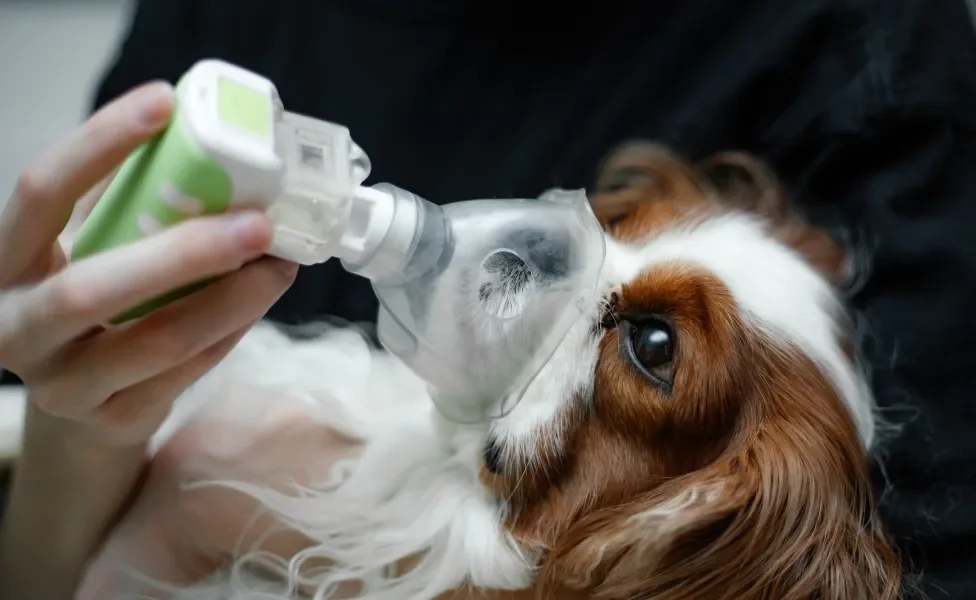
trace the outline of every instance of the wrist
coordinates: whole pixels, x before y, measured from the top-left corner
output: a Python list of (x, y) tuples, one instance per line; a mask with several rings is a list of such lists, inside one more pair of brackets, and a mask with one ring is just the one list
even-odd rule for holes
[[(26, 416), (23, 427), (23, 453), (50, 450), (52, 440), (56, 440), (61, 452), (65, 454), (64, 458), (82, 467), (86, 462), (97, 464), (101, 461), (117, 462), (126, 457), (144, 457), (147, 441), (142, 438), (123, 440), (97, 425), (57, 416), (38, 408), (37, 403), (30, 400), (29, 395), (25, 410)], [(38, 442), (35, 447), (29, 447), (32, 439)]]
[[(7, 509), (0, 527), (0, 597), (47, 598), (71, 597), (84, 568), (100, 544), (106, 532), (126, 505), (147, 462), (145, 445), (115, 446), (100, 442), (86, 426), (53, 416), (30, 403), (27, 407), (22, 451), (16, 466)], [(54, 576), (34, 577), (23, 574), (30, 571), (49, 573)]]

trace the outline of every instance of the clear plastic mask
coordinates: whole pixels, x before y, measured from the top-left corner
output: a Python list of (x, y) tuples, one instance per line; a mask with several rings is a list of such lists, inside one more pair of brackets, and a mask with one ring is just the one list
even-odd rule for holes
[[(410, 260), (396, 277), (372, 282), (381, 304), (377, 331), (383, 345), (428, 382), (434, 402), (447, 419), (461, 423), (476, 423), (508, 414), (587, 307), (591, 307), (605, 256), (605, 236), (592, 212), (584, 191), (551, 190), (538, 199), (475, 200), (451, 204), (442, 208), (419, 200), (417, 234)], [(394, 193), (402, 193), (391, 186), (376, 186)]]

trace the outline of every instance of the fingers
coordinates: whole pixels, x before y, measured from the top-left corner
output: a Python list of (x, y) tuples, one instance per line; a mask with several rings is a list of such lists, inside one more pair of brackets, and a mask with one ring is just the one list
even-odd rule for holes
[(173, 108), (173, 90), (167, 83), (153, 83), (137, 89), (106, 106), (49, 152), (37, 160), (23, 172), (13, 195), (0, 216), (0, 273), (4, 278), (16, 276), (32, 259), (36, 252), (52, 244), (70, 216), (73, 204), (120, 163), (137, 147), (161, 131), (169, 121)]
[[(242, 327), (261, 318), (272, 304), (281, 296), (294, 279), (297, 265), (272, 258), (263, 258), (223, 278), (210, 286), (125, 327), (102, 332), (73, 357), (60, 364), (55, 372), (48, 374), (44, 409), (61, 416), (81, 418), (117, 392), (163, 374), (238, 331)], [(77, 390), (85, 390), (84, 397), (79, 397)]]
[(69, 220), (59, 236), (65, 255), (70, 256), (71, 252), (70, 244), (73, 238), (92, 211), (118, 173), (119, 168), (114, 169), (75, 203)]
[[(107, 322), (120, 313), (152, 298), (194, 282), (239, 269), (243, 264), (260, 256), (271, 244), (272, 228), (266, 217), (253, 211), (192, 219), (132, 244), (92, 256), (73, 264), (36, 286), (22, 297), (15, 318), (0, 313), (0, 319), (16, 318), (21, 336), (18, 346), (22, 354), (29, 347), (34, 355), (44, 355), (101, 323)], [(5, 359), (0, 346), (0, 363)]]
[(185, 362), (155, 376), (112, 395), (104, 404), (95, 407), (91, 419), (109, 430), (122, 432), (129, 439), (116, 439), (116, 443), (124, 444), (137, 443), (150, 437), (169, 414), (173, 402), (181, 393), (211, 370), (230, 353), (253, 326), (253, 321)]

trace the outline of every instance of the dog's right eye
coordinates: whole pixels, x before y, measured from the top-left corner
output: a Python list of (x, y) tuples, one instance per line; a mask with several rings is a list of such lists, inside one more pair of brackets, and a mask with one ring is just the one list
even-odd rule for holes
[(620, 337), (626, 355), (643, 374), (664, 389), (670, 391), (673, 378), (673, 366), (674, 342), (672, 328), (663, 319), (651, 318), (634, 322), (624, 320), (620, 324)]

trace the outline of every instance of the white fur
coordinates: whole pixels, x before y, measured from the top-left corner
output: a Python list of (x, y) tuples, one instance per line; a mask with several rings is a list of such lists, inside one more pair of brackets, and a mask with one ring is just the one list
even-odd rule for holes
[(875, 438), (875, 409), (873, 397), (863, 377), (856, 371), (838, 343), (846, 313), (832, 286), (795, 251), (769, 237), (761, 220), (746, 214), (731, 213), (659, 235), (639, 246), (611, 244), (612, 257), (606, 263), (617, 271), (613, 279), (626, 281), (654, 265), (674, 261), (698, 265), (714, 275), (728, 288), (746, 322), (761, 329), (775, 340), (797, 346), (830, 377), (858, 429), (863, 445), (869, 449)]
[[(330, 329), (312, 341), (292, 341), (270, 325), (262, 324), (253, 330), (227, 360), (184, 396), (154, 444), (158, 448), (186, 418), (235, 418), (251, 421), (258, 415), (209, 410), (208, 399), (232, 389), (264, 390), (268, 398), (297, 394), (317, 409), (309, 412), (327, 426), (363, 441), (363, 451), (354, 464), (337, 464), (333, 479), (285, 493), (241, 482), (213, 482), (256, 497), (286, 524), (321, 542), (285, 566), (259, 552), (243, 557), (243, 569), (171, 597), (183, 600), (251, 600), (295, 597), (288, 585), (262, 580), (245, 567), (276, 568), (319, 598), (328, 598), (335, 587), (345, 582), (365, 581), (364, 599), (430, 598), (466, 583), (503, 590), (530, 586), (536, 559), (515, 544), (500, 526), (503, 508), (478, 482), (478, 462), (484, 437), (471, 429), (445, 425), (433, 411), (423, 383), (386, 353), (372, 349), (353, 329)], [(389, 565), (419, 554), (425, 558), (409, 573), (399, 578), (390, 577)], [(323, 558), (335, 563), (333, 568), (304, 578), (303, 560), (318, 570)]]
[[(427, 599), (467, 582), (490, 588), (518, 588), (530, 585), (537, 559), (510, 539), (500, 524), (504, 511), (477, 482), (477, 467), (487, 433), (498, 439), (505, 452), (530, 453), (569, 401), (589, 396), (600, 338), (591, 330), (603, 308), (595, 301), (529, 386), (518, 407), (489, 426), (465, 427), (449, 424), (432, 411), (422, 384), (388, 355), (368, 349), (362, 340), (348, 331), (332, 330), (314, 341), (294, 342), (264, 324), (251, 333), (232, 356), (181, 401), (185, 413), (173, 419), (160, 441), (207, 398), (225, 392), (229, 384), (268, 391), (269, 397), (284, 391), (303, 397), (322, 410), (322, 423), (363, 440), (364, 453), (341, 479), (288, 495), (242, 483), (222, 482), (262, 501), (284, 521), (320, 543), (288, 566), (294, 576), (304, 557), (332, 559), (336, 566), (304, 583), (324, 599), (340, 581), (362, 579), (367, 583), (364, 599)], [(608, 292), (648, 269), (674, 260), (695, 265), (715, 275), (728, 287), (744, 319), (784, 343), (795, 345), (821, 366), (835, 384), (868, 446), (875, 435), (871, 395), (838, 346), (835, 336), (843, 311), (829, 286), (796, 253), (769, 238), (758, 220), (734, 213), (659, 235), (638, 246), (610, 242), (601, 286)], [(282, 599), (294, 597), (286, 587), (242, 587), (246, 578), (236, 575), (178, 596), (187, 599)], [(425, 552), (426, 557), (415, 570), (400, 578), (390, 578), (387, 567), (398, 560)]]

